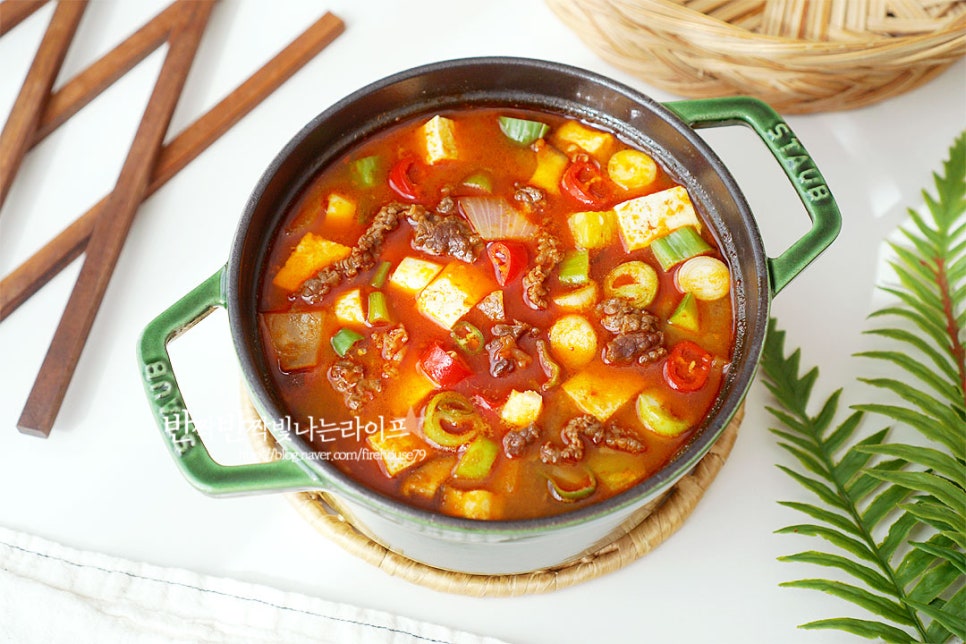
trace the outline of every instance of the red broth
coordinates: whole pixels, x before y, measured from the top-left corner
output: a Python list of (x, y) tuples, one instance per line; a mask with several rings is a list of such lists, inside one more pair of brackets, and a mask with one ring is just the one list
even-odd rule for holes
[(363, 142), (320, 172), (295, 204), (272, 243), (259, 305), (263, 347), (274, 367), (270, 375), (290, 411), (290, 427), (327, 460), (364, 485), (408, 504), (451, 515), (494, 520), (530, 518), (561, 513), (614, 496), (659, 470), (688, 439), (714, 402), (734, 339), (729, 272), (715, 240), (683, 188), (651, 158), (610, 133), (560, 115), (516, 109), (472, 108), (399, 124)]

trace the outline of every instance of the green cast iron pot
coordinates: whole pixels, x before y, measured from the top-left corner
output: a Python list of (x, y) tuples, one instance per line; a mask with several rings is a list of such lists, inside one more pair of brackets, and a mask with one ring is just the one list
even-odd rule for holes
[[(738, 410), (754, 376), (764, 342), (771, 299), (832, 242), (840, 227), (840, 214), (822, 176), (787, 124), (765, 103), (744, 97), (659, 103), (626, 86), (587, 71), (555, 63), (518, 58), (474, 58), (437, 63), (402, 72), (361, 89), (332, 106), (304, 127), (270, 164), (254, 190), (242, 216), (227, 264), (151, 322), (144, 332), (139, 347), (141, 373), (150, 405), (167, 447), (186, 478), (200, 490), (213, 495), (324, 489), (359, 529), (403, 556), (440, 568), (483, 574), (519, 573), (564, 564), (608, 539), (628, 518), (639, 518), (707, 453)], [(619, 134), (651, 154), (685, 186), (710, 225), (733, 272), (735, 344), (719, 397), (692, 440), (660, 471), (615, 497), (562, 515), (535, 519), (485, 522), (435, 514), (391, 500), (350, 479), (326, 461), (312, 458), (312, 449), (297, 436), (280, 430), (288, 413), (270, 379), (268, 362), (260, 347), (256, 305), (269, 244), (291, 203), (321, 168), (361, 140), (400, 120), (467, 105), (502, 105), (549, 110), (597, 124)], [(166, 344), (217, 307), (226, 307), (233, 340), (251, 400), (286, 455), (276, 462), (226, 466), (213, 461), (187, 411), (167, 351)], [(798, 194), (812, 225), (801, 238), (775, 258), (767, 256), (753, 215), (732, 176), (694, 129), (737, 124), (750, 127), (774, 156)]]

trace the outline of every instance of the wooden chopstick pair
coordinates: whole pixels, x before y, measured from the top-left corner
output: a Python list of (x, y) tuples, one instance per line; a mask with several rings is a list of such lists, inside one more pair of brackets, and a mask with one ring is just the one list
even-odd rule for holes
[[(163, 137), (214, 0), (178, 0), (149, 23), (50, 97), (44, 112), (36, 123), (31, 144), (36, 143), (167, 39), (172, 41), (153, 93), (114, 191), (101, 201), (0, 282), (0, 321), (86, 249), (85, 262), (18, 425), (22, 432), (47, 437), (58, 412), (138, 205), (166, 182), (313, 57), (344, 30), (343, 22), (331, 14), (326, 14), (251, 77), (168, 144), (162, 147)], [(0, 19), (11, 14), (3, 10), (11, 1), (0, 2)]]

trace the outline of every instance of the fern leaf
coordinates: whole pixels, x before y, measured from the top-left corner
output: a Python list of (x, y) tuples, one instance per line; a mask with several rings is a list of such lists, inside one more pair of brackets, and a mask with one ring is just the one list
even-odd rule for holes
[(868, 591), (862, 588), (834, 580), (812, 579), (806, 579), (780, 583), (781, 587), (807, 588), (819, 590), (846, 600), (869, 611), (874, 614), (882, 616), (896, 623), (911, 626), (915, 624), (901, 604)]
[(834, 618), (832, 619), (818, 620), (801, 625), (800, 628), (812, 630), (825, 629), (835, 629), (870, 639), (881, 639), (885, 642), (899, 644), (907, 644), (910, 640), (910, 634), (897, 628), (876, 622), (851, 618)]
[(943, 452), (929, 447), (895, 444), (875, 444), (856, 448), (866, 453), (897, 457), (908, 462), (920, 465), (948, 479), (961, 488), (966, 488), (966, 464)]
[(895, 587), (893, 583), (872, 567), (858, 563), (853, 560), (843, 556), (815, 551), (807, 551), (791, 555), (783, 556), (778, 558), (780, 561), (806, 563), (835, 568), (842, 570), (854, 577), (863, 581), (871, 588), (875, 589), (884, 594), (891, 594), (895, 592)]
[(918, 550), (934, 557), (944, 559), (957, 568), (962, 575), (966, 575), (966, 556), (962, 551), (932, 542), (927, 543), (919, 542), (912, 542), (911, 545)]

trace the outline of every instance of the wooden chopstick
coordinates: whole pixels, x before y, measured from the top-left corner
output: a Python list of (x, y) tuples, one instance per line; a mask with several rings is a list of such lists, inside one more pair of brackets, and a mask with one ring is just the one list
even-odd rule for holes
[(23, 158), (30, 146), (37, 123), (47, 101), (68, 49), (87, 5), (87, 0), (61, 0), (58, 4), (40, 44), (22, 87), (0, 136), (0, 208), (2, 206)]
[(0, 3), (0, 36), (2, 36), (18, 25), (37, 10), (48, 2), (48, 0), (6, 0)]
[[(335, 15), (326, 13), (275, 56), (217, 104), (187, 127), (162, 149), (145, 196), (150, 196), (198, 156), (344, 31), (344, 23)], [(4, 319), (52, 278), (81, 254), (99, 215), (107, 203), (108, 197), (104, 197), (43, 247), (0, 281), (0, 322)]]
[(138, 207), (143, 199), (169, 123), (214, 4), (214, 0), (179, 0), (182, 22), (172, 32), (166, 57), (115, 187), (104, 210), (97, 219), (86, 247), (85, 260), (55, 334), (18, 422), (18, 428), (25, 433), (44, 437), (48, 435), (56, 418)]
[(108, 87), (156, 50), (168, 37), (179, 8), (177, 3), (172, 3), (113, 49), (74, 77), (51, 95), (37, 125), (32, 142), (35, 145), (86, 105)]

